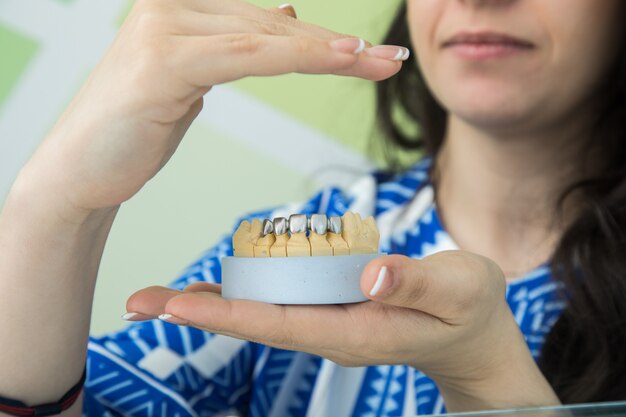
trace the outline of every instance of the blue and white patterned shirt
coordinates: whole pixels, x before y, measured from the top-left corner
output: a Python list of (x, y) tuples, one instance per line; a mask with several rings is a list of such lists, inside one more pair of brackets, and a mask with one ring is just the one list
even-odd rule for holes
[[(444, 404), (433, 381), (420, 371), (403, 365), (346, 368), (311, 354), (282, 350), (154, 320), (134, 323), (122, 331), (90, 339), (85, 390), (84, 414), (90, 416), (155, 416), (191, 417), (226, 416), (315, 417), (319, 416), (348, 417), (409, 416), (444, 412)], [(456, 245), (442, 227), (434, 201), (433, 189), (428, 180), (429, 161), (424, 161), (404, 173), (393, 177), (380, 174), (365, 177), (345, 192), (335, 188), (325, 189), (305, 204), (256, 213), (247, 217), (270, 218), (295, 213), (341, 215), (348, 209), (366, 215), (375, 215), (381, 234), (381, 251), (420, 258), (442, 250), (456, 249)], [(508, 284), (507, 300), (533, 354), (537, 358), (544, 339), (565, 306), (557, 295), (557, 284), (552, 281), (548, 267), (540, 267)], [(220, 258), (232, 254), (231, 238), (227, 237), (193, 264), (174, 282), (173, 287), (181, 289), (195, 281), (220, 282), (221, 271)]]

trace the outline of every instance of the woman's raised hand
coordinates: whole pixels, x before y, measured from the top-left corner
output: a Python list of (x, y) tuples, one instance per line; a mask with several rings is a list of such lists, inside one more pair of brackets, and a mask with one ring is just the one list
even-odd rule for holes
[(49, 193), (52, 200), (61, 199), (64, 206), (83, 211), (114, 207), (133, 196), (171, 157), (187, 129), (202, 107), (202, 97), (215, 85), (253, 75), (268, 76), (293, 72), (348, 75), (374, 80), (390, 77), (400, 69), (402, 58), (408, 56), (408, 51), (397, 47), (370, 48), (358, 38), (340, 34), (297, 20), (292, 8), (262, 9), (239, 0), (183, 0), (174, 2), (163, 0), (137, 0), (112, 46), (20, 176), (18, 183), (40, 193)]
[(133, 321), (160, 317), (167, 321), (286, 349), (303, 351), (319, 355), (346, 366), (361, 366), (387, 364), (406, 364), (424, 371), (438, 383), (449, 411), (460, 410), (557, 404), (558, 400), (536, 366), (505, 299), (505, 278), (499, 267), (488, 259), (465, 252), (441, 252), (420, 261), (399, 255), (381, 257), (367, 265), (361, 278), (362, 291), (373, 301), (356, 304), (320, 306), (282, 306), (242, 300), (226, 300), (220, 297), (218, 284), (196, 283), (181, 291), (158, 287), (150, 287), (136, 293), (128, 300), (127, 310), (135, 313)]

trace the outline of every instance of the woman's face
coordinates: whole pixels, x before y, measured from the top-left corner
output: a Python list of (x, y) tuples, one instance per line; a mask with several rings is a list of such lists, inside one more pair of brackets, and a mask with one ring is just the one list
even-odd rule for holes
[(448, 111), (473, 125), (490, 129), (532, 129), (558, 126), (578, 111), (590, 98), (616, 57), (622, 27), (621, 14), (622, 0), (407, 0), (411, 39), (426, 81), (437, 98)]

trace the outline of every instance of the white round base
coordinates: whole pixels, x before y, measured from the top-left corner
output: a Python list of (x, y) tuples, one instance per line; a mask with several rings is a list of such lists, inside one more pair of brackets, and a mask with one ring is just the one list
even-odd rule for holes
[(222, 297), (230, 299), (244, 299), (276, 304), (336, 304), (362, 302), (367, 300), (360, 288), (360, 276), (367, 263), (382, 254), (368, 254), (366, 255), (298, 257), (288, 258), (256, 258), (228, 257), (222, 258)]

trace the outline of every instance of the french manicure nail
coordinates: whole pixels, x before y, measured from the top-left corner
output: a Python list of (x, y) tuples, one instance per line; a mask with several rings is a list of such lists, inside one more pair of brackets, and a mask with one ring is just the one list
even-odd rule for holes
[(138, 313), (134, 312), (127, 312), (121, 316), (122, 319), (126, 321), (130, 321), (130, 320), (138, 315)]
[(369, 294), (371, 296), (375, 296), (380, 293), (381, 294), (390, 288), (392, 284), (390, 274), (386, 266), (382, 266), (380, 270), (376, 280)]
[(127, 312), (121, 316), (122, 319), (126, 321), (140, 321), (151, 320), (155, 318), (154, 316), (147, 315), (142, 313), (134, 312)]
[(365, 52), (372, 56), (378, 58), (386, 59), (394, 61), (404, 61), (408, 59), (410, 55), (410, 51), (406, 48), (397, 46), (385, 45), (380, 45), (369, 48), (365, 48)]
[(189, 321), (177, 317), (170, 314), (165, 313), (158, 316), (159, 319), (166, 322), (179, 325), (185, 325), (189, 324)]
[(331, 47), (336, 50), (340, 52), (348, 53), (353, 54), (358, 54), (362, 52), (365, 48), (366, 44), (364, 40), (360, 38), (344, 38), (340, 39), (337, 39), (330, 42)]
[(280, 10), (286, 10), (289, 15), (293, 18), (297, 19), (297, 14), (294, 7), (290, 4), (289, 3), (285, 3), (278, 6), (279, 11)]

